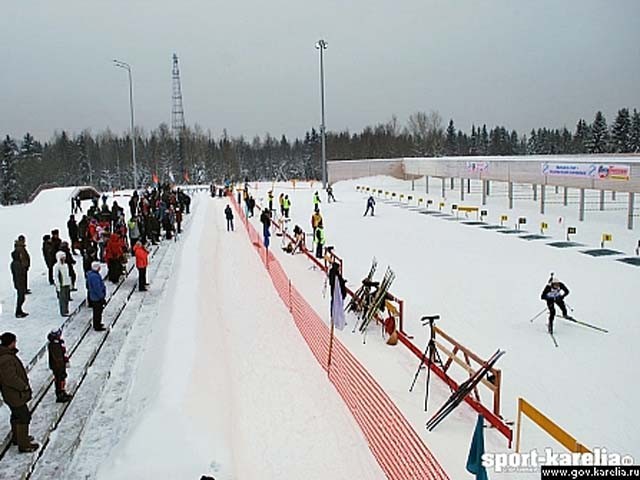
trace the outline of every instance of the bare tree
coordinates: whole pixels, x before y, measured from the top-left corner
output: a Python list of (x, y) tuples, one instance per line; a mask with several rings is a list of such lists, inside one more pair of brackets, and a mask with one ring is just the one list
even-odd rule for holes
[(430, 156), (437, 156), (442, 155), (444, 143), (444, 131), (442, 117), (437, 111), (432, 110), (428, 114), (424, 112), (416, 112), (409, 117), (408, 126), (409, 133), (413, 138), (419, 155)]

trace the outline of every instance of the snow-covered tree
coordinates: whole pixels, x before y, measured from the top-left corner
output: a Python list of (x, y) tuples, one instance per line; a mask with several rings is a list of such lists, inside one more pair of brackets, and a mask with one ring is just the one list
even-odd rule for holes
[(451, 119), (446, 130), (445, 149), (445, 155), (452, 156), (457, 154), (457, 143), (456, 130), (454, 124), (453, 119)]
[(631, 151), (631, 120), (628, 108), (619, 109), (615, 122), (612, 126), (611, 138), (613, 151), (617, 153), (625, 153)]
[(601, 111), (597, 111), (595, 118), (590, 130), (591, 130), (587, 146), (588, 153), (605, 153), (608, 151), (609, 135), (606, 120)]
[(0, 162), (0, 200), (2, 204), (7, 205), (18, 203), (20, 196), (20, 186), (18, 183), (18, 174), (17, 170), (18, 154), (19, 150), (14, 139), (13, 140), (8, 134), (2, 143)]
[(634, 108), (631, 119), (630, 142), (630, 152), (640, 152), (640, 113)]
[(587, 153), (587, 147), (590, 136), (590, 129), (585, 120), (581, 119), (577, 122), (575, 133), (573, 139), (573, 144), (572, 153)]

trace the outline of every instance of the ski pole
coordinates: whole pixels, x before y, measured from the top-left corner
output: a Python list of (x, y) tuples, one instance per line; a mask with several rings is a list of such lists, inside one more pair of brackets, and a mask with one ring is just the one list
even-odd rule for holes
[(534, 320), (543, 314), (547, 311), (547, 310), (546, 306), (545, 308), (529, 320), (532, 324)]

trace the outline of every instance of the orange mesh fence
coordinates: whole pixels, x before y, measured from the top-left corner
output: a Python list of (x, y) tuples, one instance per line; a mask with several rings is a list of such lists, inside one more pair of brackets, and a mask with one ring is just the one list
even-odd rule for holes
[[(427, 479), (442, 480), (449, 478), (436, 459), (402, 414), (376, 381), (340, 341), (334, 337), (331, 368), (329, 378), (351, 412), (362, 431), (374, 456), (389, 480), (423, 480)], [(255, 247), (271, 278), (276, 291), (290, 311), (296, 325), (313, 354), (321, 366), (327, 371), (330, 332), (329, 328), (293, 285), (275, 256), (264, 248), (261, 236), (251, 224), (247, 221), (233, 196), (232, 202), (248, 233), (250, 240)]]

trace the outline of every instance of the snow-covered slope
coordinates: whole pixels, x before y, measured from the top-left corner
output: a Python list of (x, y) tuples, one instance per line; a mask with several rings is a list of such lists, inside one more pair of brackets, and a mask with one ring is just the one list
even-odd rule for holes
[[(439, 326), (485, 358), (499, 347), (508, 351), (498, 365), (503, 371), (503, 412), (508, 419), (515, 419), (517, 397), (524, 397), (591, 448), (601, 446), (640, 458), (640, 439), (633, 411), (638, 388), (633, 382), (640, 356), (636, 347), (638, 304), (634, 297), (640, 286), (640, 268), (614, 261), (621, 256), (596, 258), (580, 253), (580, 249), (558, 249), (545, 244), (551, 240), (563, 240), (567, 224), (577, 226), (578, 233), (573, 239), (597, 249), (601, 233), (613, 233), (613, 247), (632, 255), (638, 234), (626, 230), (626, 212), (618, 205), (627, 201), (621, 197), (605, 211), (587, 211), (586, 222), (577, 223), (577, 205), (562, 207), (562, 192), (549, 194), (548, 214), (540, 217), (530, 189), (519, 188), (513, 212), (507, 209), (506, 190), (494, 183), (488, 208), (491, 223), (498, 223), (500, 214), (509, 214), (511, 227), (518, 216), (527, 216), (529, 230), (536, 233), (540, 220), (547, 221), (552, 239), (531, 241), (419, 213), (378, 201), (375, 217), (362, 218), (366, 197), (355, 190), (357, 184), (410, 194), (410, 183), (382, 177), (337, 183), (333, 188), (339, 203), (321, 204), (327, 240), (346, 261), (345, 277), (356, 288), (375, 255), (382, 266), (391, 265), (398, 277), (391, 291), (406, 301), (406, 329), (416, 335), (415, 344), (425, 345), (428, 333), (417, 321), (422, 315), (436, 313), (442, 316)], [(560, 347), (556, 349), (547, 333), (544, 314), (533, 323), (528, 320), (546, 307), (539, 296), (552, 270), (572, 291), (567, 300), (578, 319), (606, 327), (611, 333), (605, 334), (557, 319), (556, 334)], [(294, 190), (290, 184), (275, 185), (276, 198), (281, 190), (292, 198), (292, 223), (309, 230), (313, 193), (320, 185), (298, 184)], [(431, 434), (422, 436), (448, 470), (464, 464), (465, 447), (448, 453), (438, 448), (440, 438), (458, 430), (453, 417)], [(555, 446), (555, 442), (526, 424), (523, 448)], [(460, 203), (459, 190), (449, 191), (445, 211), (450, 212), (451, 203), (480, 206), (479, 185), (474, 185), (475, 192)], [(439, 202), (440, 184), (432, 180), (431, 195), (420, 194), (426, 187), (417, 181), (414, 194)], [(321, 278), (307, 294), (319, 297), (322, 291)], [(257, 197), (263, 200), (270, 185), (258, 185)], [(407, 368), (403, 374), (409, 382), (414, 372)], [(421, 398), (415, 397), (416, 408), (421, 409)], [(416, 431), (423, 431), (423, 424), (417, 423)], [(401, 394), (392, 397), (403, 402)]]

